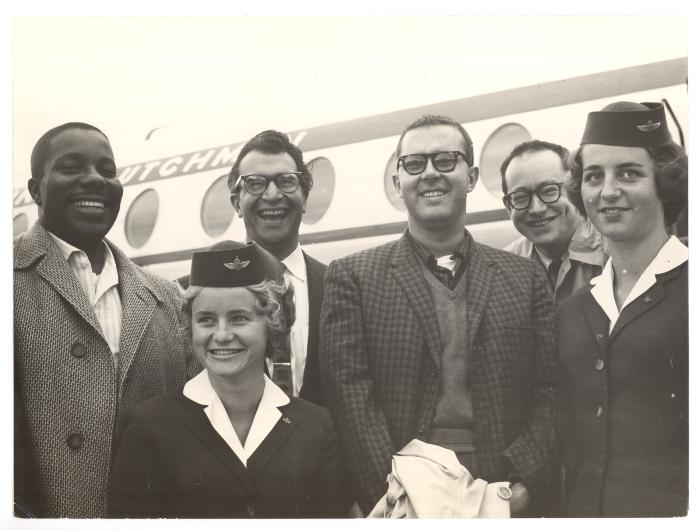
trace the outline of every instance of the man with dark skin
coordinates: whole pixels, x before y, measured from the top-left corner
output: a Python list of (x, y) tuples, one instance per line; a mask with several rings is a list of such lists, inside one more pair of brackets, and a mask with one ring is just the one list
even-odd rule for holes
[(15, 485), (15, 514), (36, 517), (101, 517), (106, 515), (106, 490), (115, 433), (119, 431), (125, 415), (138, 402), (181, 386), (199, 367), (182, 333), (178, 298), (175, 285), (136, 266), (105, 237), (117, 218), (123, 193), (109, 140), (99, 129), (86, 123), (72, 122), (50, 129), (39, 140), (32, 151), (29, 190), (38, 208), (39, 221), (14, 241)]

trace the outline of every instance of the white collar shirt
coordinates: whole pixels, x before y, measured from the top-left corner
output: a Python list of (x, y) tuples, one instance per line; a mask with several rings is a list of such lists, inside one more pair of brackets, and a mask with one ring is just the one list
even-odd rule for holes
[[(293, 396), (299, 396), (303, 383), (303, 377), (306, 363), (309, 328), (309, 307), (308, 286), (306, 264), (301, 246), (297, 245), (296, 249), (281, 262), (285, 268), (284, 272), (285, 284), (294, 286), (295, 320), (290, 332), (292, 385), (293, 385)], [(268, 369), (272, 375), (272, 364), (268, 359)]]
[(289, 397), (265, 375), (264, 378), (264, 390), (248, 434), (243, 445), (238, 437), (221, 400), (212, 386), (206, 369), (186, 383), (183, 389), (183, 395), (192, 401), (206, 406), (204, 412), (213, 428), (227, 444), (245, 467), (256, 450), (272, 430), (282, 416), (278, 408), (291, 402)]
[(639, 297), (656, 283), (656, 275), (665, 273), (677, 267), (688, 260), (688, 248), (675, 237), (671, 236), (640, 276), (619, 310), (615, 301), (614, 290), (614, 271), (612, 265), (612, 259), (608, 260), (602, 271), (601, 275), (591, 279), (592, 288), (591, 293), (596, 301), (610, 319), (609, 332), (611, 332), (624, 308)]
[[(563, 282), (572, 266), (571, 261), (572, 260), (591, 265), (600, 266), (604, 264), (603, 242), (601, 237), (588, 219), (583, 219), (579, 224), (573, 234), (567, 249), (561, 257), (561, 264), (554, 287), (556, 291)], [(538, 257), (547, 271), (552, 261), (552, 260), (539, 251), (530, 241), (526, 239), (524, 244), (527, 245), (524, 255), (532, 255), (533, 250), (536, 252)]]
[(98, 274), (93, 273), (90, 261), (85, 252), (66, 242), (49, 232), (49, 234), (66, 260), (81, 286), (94, 310), (103, 335), (112, 353), (114, 365), (118, 367), (119, 357), (119, 346), (122, 324), (122, 306), (118, 289), (119, 279), (116, 263), (112, 252), (108, 245), (102, 240), (101, 244), (104, 255), (104, 263), (102, 271)]

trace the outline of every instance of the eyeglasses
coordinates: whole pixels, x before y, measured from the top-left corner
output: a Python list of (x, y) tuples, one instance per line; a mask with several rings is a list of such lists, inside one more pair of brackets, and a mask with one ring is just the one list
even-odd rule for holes
[(274, 181), (277, 188), (284, 193), (293, 193), (299, 188), (299, 178), (302, 172), (286, 172), (277, 174), (273, 176), (268, 176), (253, 174), (240, 176), (237, 184), (242, 181), (247, 192), (254, 195), (259, 195), (265, 192), (269, 185), (270, 181)]
[(541, 186), (534, 191), (524, 190), (515, 191), (503, 197), (503, 202), (506, 208), (512, 207), (517, 210), (525, 210), (530, 206), (533, 194), (536, 194), (543, 203), (550, 204), (558, 201), (561, 195), (561, 188), (564, 183), (549, 183)]
[(399, 167), (399, 163), (403, 165), (405, 171), (411, 175), (416, 175), (421, 173), (426, 169), (428, 159), (430, 159), (435, 169), (441, 172), (449, 172), (455, 169), (459, 155), (466, 160), (464, 153), (457, 151), (448, 151), (446, 152), (439, 152), (428, 154), (415, 154), (403, 155), (397, 159), (397, 171)]

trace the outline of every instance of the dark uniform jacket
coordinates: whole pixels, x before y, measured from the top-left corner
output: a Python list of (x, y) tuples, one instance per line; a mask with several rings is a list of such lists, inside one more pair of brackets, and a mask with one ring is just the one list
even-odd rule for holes
[(70, 266), (45, 229), (37, 222), (30, 230), (14, 240), (15, 494), (18, 511), (41, 517), (97, 517), (106, 515), (106, 497), (114, 431), (118, 430), (125, 413), (141, 401), (179, 387), (200, 368), (181, 330), (180, 305), (175, 285), (134, 265), (118, 248), (108, 242), (117, 266), (123, 315), (120, 342), (120, 368), (116, 374), (111, 351), (101, 332), (95, 313)]
[(146, 402), (136, 410), (122, 437), (110, 481), (110, 515), (117, 517), (172, 517), (195, 518), (260, 517), (339, 517), (347, 513), (349, 506), (341, 449), (329, 415), (325, 409), (297, 398), (279, 408), (282, 416), (248, 461), (246, 468), (211, 424), (204, 411), (206, 407), (186, 397), (180, 391)]
[[(399, 240), (331, 262), (326, 275), (326, 291), (321, 318), (321, 371), (325, 398), (340, 434), (346, 457), (356, 483), (360, 507), (366, 514), (386, 491), (386, 478), (391, 469), (391, 456), (414, 438), (427, 440), (437, 401), (441, 365), (442, 341), (429, 287), (405, 233)], [(469, 342), (465, 347), (474, 406), (477, 468), (469, 471), (488, 481), (505, 481), (513, 474), (521, 478), (536, 498), (548, 481), (555, 438), (554, 388), (557, 371), (551, 291), (540, 264), (472, 241), (467, 259), (467, 326)]]
[(561, 307), (559, 317), (559, 339), (562, 367), (561, 387), (565, 397), (565, 420), (562, 434), (566, 487), (565, 514), (572, 517), (603, 516), (641, 517), (682, 515), (687, 512), (688, 483), (688, 271), (686, 263), (656, 277), (656, 283), (622, 310), (612, 332), (608, 333), (609, 319), (588, 289), (580, 292)]

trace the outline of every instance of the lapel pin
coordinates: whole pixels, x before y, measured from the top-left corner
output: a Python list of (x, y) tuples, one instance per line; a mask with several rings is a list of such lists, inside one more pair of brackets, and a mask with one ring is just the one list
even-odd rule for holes
[(291, 422), (291, 421), (288, 417), (284, 416), (283, 418), (282, 416), (282, 421), (287, 424), (290, 424)]
[(653, 298), (647, 295), (647, 296), (644, 297), (643, 300), (645, 303), (649, 303), (649, 302), (653, 301)]

